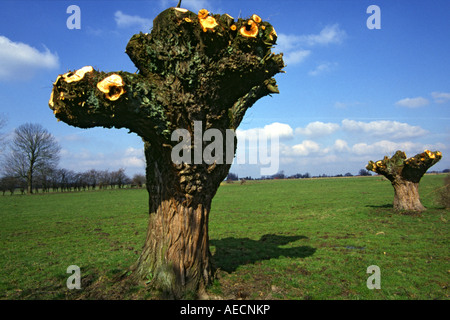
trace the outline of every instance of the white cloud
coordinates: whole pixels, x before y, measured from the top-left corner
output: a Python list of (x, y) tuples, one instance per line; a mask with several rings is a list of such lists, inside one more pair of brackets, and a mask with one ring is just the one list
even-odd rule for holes
[(438, 92), (432, 92), (431, 95), (434, 100), (434, 102), (440, 104), (444, 103), (448, 101), (450, 101), (450, 93)]
[(269, 136), (277, 136), (281, 139), (288, 139), (293, 137), (293, 130), (288, 124), (278, 123), (280, 122), (277, 122), (264, 126), (265, 133)]
[(323, 63), (318, 65), (315, 69), (310, 71), (308, 74), (312, 76), (317, 76), (326, 72), (328, 72), (330, 71), (338, 65), (336, 63), (332, 63), (326, 62), (328, 63)]
[(255, 128), (244, 130), (237, 129), (236, 134), (238, 139), (256, 140), (262, 137), (273, 138), (278, 137), (280, 140), (292, 138), (294, 131), (289, 125), (277, 122), (264, 126), (264, 128)]
[(381, 158), (386, 155), (387, 156), (391, 156), (398, 150), (404, 151), (406, 153), (415, 152), (419, 152), (424, 150), (422, 144), (408, 141), (404, 142), (394, 142), (386, 140), (382, 140), (371, 144), (362, 143), (358, 143), (352, 146), (352, 152), (358, 155), (377, 155)]
[(417, 108), (428, 105), (429, 103), (430, 102), (426, 99), (422, 97), (417, 97), (415, 98), (405, 98), (400, 100), (396, 102), (396, 105), (403, 107), (412, 108)]
[(304, 135), (311, 137), (317, 137), (329, 135), (333, 133), (339, 129), (341, 127), (337, 124), (333, 123), (325, 123), (318, 121), (317, 121), (309, 123), (305, 128), (296, 128), (294, 133)]
[(341, 139), (337, 139), (333, 145), (329, 147), (324, 148), (322, 151), (323, 154), (331, 154), (347, 152), (351, 150), (349, 146), (348, 145), (347, 141)]
[(0, 80), (27, 80), (33, 77), (39, 69), (54, 69), (59, 67), (59, 63), (58, 54), (50, 52), (50, 50), (44, 46), (45, 51), (41, 51), (27, 44), (19, 42), (14, 42), (4, 36), (0, 36)]
[(305, 140), (300, 144), (298, 144), (291, 147), (287, 155), (300, 156), (306, 156), (312, 153), (316, 153), (320, 151), (320, 145), (317, 143), (311, 140)]
[(332, 149), (338, 152), (345, 152), (350, 150), (350, 149), (347, 142), (346, 141), (341, 139), (337, 139), (334, 144)]
[(291, 52), (287, 52), (287, 53), (283, 55), (283, 60), (286, 64), (287, 65), (293, 65), (302, 63), (311, 53), (311, 51), (310, 50), (306, 50), (300, 49), (301, 50), (296, 50)]
[(279, 33), (277, 38), (276, 45), (277, 51), (285, 52), (289, 52), (289, 51), (294, 49), (300, 45), (300, 36), (290, 34), (290, 35), (282, 33)]
[(116, 23), (119, 28), (138, 27), (147, 30), (151, 28), (152, 24), (152, 20), (135, 15), (134, 16), (125, 14), (121, 11), (116, 11), (114, 15), (114, 16)]
[(333, 25), (324, 27), (319, 34), (314, 34), (301, 36), (299, 40), (300, 42), (304, 43), (309, 46), (320, 45), (335, 44), (339, 44), (343, 42), (347, 35), (345, 31), (341, 29), (337, 23)]
[(412, 126), (408, 124), (395, 121), (382, 120), (378, 121), (366, 122), (344, 119), (342, 122), (342, 128), (347, 131), (356, 132), (360, 132), (374, 136), (384, 136), (388, 137), (392, 139), (399, 139), (416, 137), (423, 136), (429, 132), (418, 126)]

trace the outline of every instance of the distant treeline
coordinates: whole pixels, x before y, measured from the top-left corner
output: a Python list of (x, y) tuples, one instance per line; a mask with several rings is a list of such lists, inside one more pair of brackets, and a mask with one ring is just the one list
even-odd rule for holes
[[(299, 173), (292, 175), (285, 175), (283, 170), (280, 172), (273, 175), (266, 176), (262, 176), (259, 178), (253, 178), (249, 176), (239, 178), (237, 174), (230, 172), (227, 177), (226, 181), (252, 180), (264, 180), (287, 179), (296, 179), (315, 178), (338, 177), (350, 177), (355, 176), (349, 172), (344, 174), (330, 175), (324, 174), (320, 175), (312, 176), (308, 173), (303, 174)], [(366, 169), (361, 169), (357, 176), (369, 176), (373, 175)], [(427, 173), (436, 173), (434, 174), (443, 173), (449, 173), (450, 169), (446, 169), (442, 171), (431, 171)]]
[[(117, 171), (101, 170), (92, 169), (84, 172), (77, 172), (65, 169), (48, 169), (40, 171), (33, 176), (33, 193), (56, 192), (81, 191), (92, 190), (122, 188), (142, 188), (145, 184), (145, 175), (141, 174), (136, 174), (131, 178), (126, 175), (124, 169), (120, 167)], [(9, 175), (5, 175), (0, 178), (0, 191), (4, 195), (8, 193), (12, 194), (17, 193), (25, 194), (27, 190), (27, 184), (26, 179)]]

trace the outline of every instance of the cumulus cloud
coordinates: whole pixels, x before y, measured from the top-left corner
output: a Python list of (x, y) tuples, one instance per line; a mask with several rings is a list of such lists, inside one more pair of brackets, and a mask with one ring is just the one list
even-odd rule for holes
[(262, 137), (270, 138), (274, 138), (276, 137), (281, 140), (285, 139), (289, 139), (293, 137), (294, 132), (292, 128), (287, 124), (276, 122), (271, 124), (267, 125), (262, 128), (254, 128), (245, 130), (237, 129), (236, 134), (238, 139), (256, 140)]
[(445, 103), (449, 101), (450, 101), (450, 93), (438, 92), (432, 92), (431, 95), (434, 100), (434, 102), (440, 104)]
[(116, 11), (114, 15), (115, 21), (118, 27), (121, 28), (138, 27), (142, 29), (150, 29), (152, 25), (152, 20), (135, 15), (129, 15), (125, 14), (121, 11)]
[(346, 119), (342, 120), (342, 128), (347, 131), (356, 132), (360, 132), (374, 136), (384, 136), (388, 137), (392, 139), (400, 139), (417, 137), (422, 136), (429, 132), (418, 126), (412, 126), (406, 123), (400, 123), (402, 122), (384, 120), (368, 122), (364, 122)]
[(341, 139), (337, 139), (334, 144), (332, 148), (332, 150), (339, 152), (346, 152), (350, 150), (350, 149), (347, 142), (346, 141)]
[(311, 154), (311, 153), (315, 153), (319, 152), (321, 148), (319, 144), (311, 140), (303, 140), (302, 143), (292, 146), (288, 152), (287, 150), (287, 155), (296, 156), (307, 156)]
[(333, 144), (327, 147), (322, 146), (316, 142), (311, 140), (305, 140), (298, 144), (291, 146), (284, 145), (280, 145), (280, 155), (284, 158), (288, 159), (289, 161), (293, 161), (297, 157), (315, 156), (320, 153), (320, 157), (329, 156), (336, 157), (336, 154), (350, 151), (351, 149), (346, 141), (341, 139), (337, 139)]
[(425, 98), (421, 97), (417, 97), (415, 98), (405, 98), (400, 100), (396, 102), (396, 105), (403, 107), (412, 108), (417, 108), (425, 106), (429, 104), (429, 101)]
[(375, 154), (383, 155), (387, 155), (392, 156), (397, 150), (401, 150), (407, 153), (412, 152), (418, 152), (423, 151), (423, 145), (419, 143), (414, 143), (409, 141), (403, 142), (394, 142), (387, 140), (382, 140), (372, 144), (362, 143), (358, 143), (352, 146), (352, 152), (358, 155), (377, 155)]
[(322, 154), (326, 154), (335, 155), (336, 157), (336, 153), (342, 153), (350, 151), (351, 149), (348, 145), (347, 141), (340, 139), (336, 139), (338, 140), (335, 140), (334, 144), (328, 147), (323, 148), (321, 151)]
[(329, 135), (333, 133), (339, 129), (340, 128), (339, 124), (333, 123), (326, 123), (318, 121), (317, 121), (309, 123), (305, 128), (296, 128), (294, 133), (304, 135), (311, 137), (317, 137)]
[(57, 54), (50, 52), (50, 50), (44, 46), (44, 50), (41, 51), (27, 44), (19, 42), (14, 42), (4, 36), (0, 36), (0, 80), (6, 81), (11, 80), (27, 80), (33, 77), (38, 70), (54, 69), (59, 67), (59, 59)]

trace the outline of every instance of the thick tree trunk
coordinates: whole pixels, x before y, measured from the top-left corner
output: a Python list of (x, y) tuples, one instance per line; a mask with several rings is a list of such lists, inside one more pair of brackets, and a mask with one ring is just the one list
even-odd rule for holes
[(163, 292), (165, 298), (195, 298), (198, 291), (202, 292), (211, 281), (212, 273), (210, 258), (208, 231), (208, 217), (210, 209), (210, 204), (199, 204), (195, 206), (186, 206), (181, 199), (171, 198), (162, 202), (155, 213), (150, 214), (147, 236), (142, 252), (136, 265), (131, 268), (137, 278), (147, 280), (157, 289)]
[(130, 268), (133, 278), (140, 282), (144, 281), (150, 288), (155, 289), (161, 293), (163, 298), (193, 298), (202, 293), (212, 280), (212, 266), (210, 258), (208, 228), (209, 213), (212, 199), (229, 170), (230, 164), (212, 165), (201, 164), (197, 165), (191, 165), (184, 163), (167, 165), (171, 155), (170, 149), (162, 146), (152, 146), (148, 141), (145, 145), (145, 153), (147, 162), (146, 177), (146, 183), (149, 194), (149, 221), (146, 239), (140, 256), (135, 264)]
[(395, 192), (393, 206), (395, 210), (402, 211), (417, 211), (419, 212), (427, 210), (421, 203), (418, 189), (419, 183), (403, 180), (399, 181), (397, 180), (392, 184)]

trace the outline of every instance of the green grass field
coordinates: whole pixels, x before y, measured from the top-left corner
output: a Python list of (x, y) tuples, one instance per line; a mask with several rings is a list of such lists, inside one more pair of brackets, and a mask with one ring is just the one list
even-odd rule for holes
[[(450, 275), (449, 252), (449, 212), (438, 204), (438, 189), (443, 186), (444, 175), (427, 175), (421, 180), (420, 189), (422, 202), (428, 210), (420, 215), (394, 213), (392, 207), (393, 187), (380, 177), (328, 178), (304, 180), (249, 181), (244, 184), (222, 184), (213, 202), (209, 225), (211, 250), (217, 268), (216, 279), (209, 291), (210, 297), (228, 299), (447, 299)], [(41, 194), (30, 196), (0, 196), (0, 299), (67, 299), (84, 298), (86, 291), (96, 283), (109, 281), (110, 295), (106, 289), (103, 298), (114, 298), (112, 279), (121, 273), (137, 259), (144, 241), (147, 224), (147, 191), (142, 189), (127, 189), (70, 193)], [(67, 290), (66, 281), (70, 274), (65, 271), (70, 264), (81, 267), (82, 290)], [(381, 271), (381, 289), (368, 290), (366, 283), (368, 278), (367, 267), (377, 265)], [(129, 288), (120, 298), (143, 299), (147, 297), (144, 288)]]

